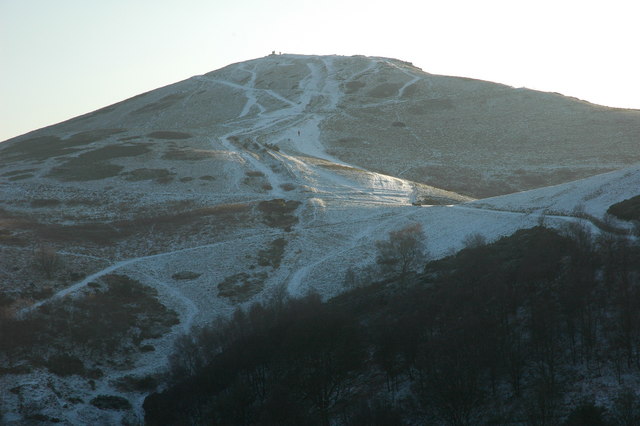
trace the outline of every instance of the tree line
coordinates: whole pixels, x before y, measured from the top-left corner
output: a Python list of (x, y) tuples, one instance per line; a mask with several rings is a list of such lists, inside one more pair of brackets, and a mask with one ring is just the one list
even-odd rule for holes
[[(294, 425), (399, 425), (403, 424), (466, 425), (625, 425), (640, 424), (639, 400), (636, 391), (629, 387), (640, 380), (640, 250), (625, 237), (605, 235), (595, 238), (580, 224), (571, 224), (561, 233), (541, 226), (521, 231), (487, 245), (481, 238), (470, 238), (468, 247), (454, 255), (428, 263), (420, 273), (408, 275), (402, 255), (397, 259), (394, 277), (354, 289), (324, 303), (317, 295), (239, 310), (231, 318), (194, 331), (178, 340), (165, 381), (165, 390), (148, 396), (144, 405), (147, 424)], [(607, 404), (597, 404), (594, 396), (579, 389), (581, 381), (609, 375), (613, 378)], [(388, 267), (389, 245), (380, 244), (380, 264)], [(395, 233), (387, 241), (410, 237), (412, 233)], [(413, 235), (423, 238), (418, 228)]]

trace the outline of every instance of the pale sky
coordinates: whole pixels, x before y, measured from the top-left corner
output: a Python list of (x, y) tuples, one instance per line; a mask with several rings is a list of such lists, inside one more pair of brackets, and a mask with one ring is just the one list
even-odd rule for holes
[(217, 69), (229, 64), (264, 56), (274, 50), (283, 53), (387, 56), (409, 61), (429, 73), (470, 77), (539, 90), (557, 92), (605, 105), (640, 109), (640, 6), (637, 1), (509, 0), (443, 0), (435, 1), (323, 0), (0, 0), (0, 141), (98, 109), (143, 92)]

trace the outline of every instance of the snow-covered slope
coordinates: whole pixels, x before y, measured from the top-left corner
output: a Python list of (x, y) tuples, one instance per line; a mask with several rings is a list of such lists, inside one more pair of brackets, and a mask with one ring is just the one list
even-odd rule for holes
[[(173, 147), (189, 158), (212, 155), (211, 150), (227, 150), (223, 143), (225, 135), (247, 136), (259, 143), (278, 146), (287, 152), (313, 156), (335, 162), (339, 160), (362, 168), (451, 190), (477, 198), (498, 195), (560, 183), (624, 167), (639, 161), (640, 111), (606, 108), (556, 94), (514, 88), (489, 82), (428, 74), (406, 62), (386, 58), (286, 55), (273, 55), (230, 66), (140, 95), (75, 119), (10, 140), (0, 157), (21, 158), (10, 146), (34, 143), (33, 138), (65, 138), (83, 131), (120, 129), (121, 133), (112, 135), (110, 142), (145, 143), (147, 135), (155, 131), (175, 131), (192, 135), (189, 139), (173, 140)], [(75, 138), (60, 155), (82, 149), (82, 138)], [(172, 147), (166, 139), (165, 149)]]
[[(77, 378), (59, 378), (40, 368), (30, 373), (0, 377), (0, 389), (17, 389), (2, 400), (8, 421), (21, 422), (20, 402), (27, 398), (57, 401), (51, 412), (72, 423), (110, 422), (123, 416), (140, 417), (143, 394), (117, 389), (114, 378), (129, 376), (145, 377), (162, 370), (176, 335), (254, 301), (316, 291), (326, 297), (342, 292), (345, 273), (350, 269), (365, 269), (374, 263), (376, 241), (406, 224), (421, 223), (431, 257), (439, 257), (461, 248), (465, 237), (478, 232), (490, 240), (539, 223), (542, 212), (548, 225), (557, 226), (579, 219), (571, 216), (577, 205), (596, 218), (602, 218), (608, 205), (637, 194), (640, 170), (636, 167), (557, 186), (475, 201), (462, 194), (496, 194), (559, 182), (640, 161), (636, 135), (640, 134), (640, 113), (603, 108), (549, 94), (513, 89), (491, 83), (429, 75), (406, 63), (384, 58), (278, 55), (240, 63), (132, 98), (101, 110), (0, 144), (0, 284), (5, 292), (20, 296), (23, 305), (12, 307), (23, 316), (52, 300), (83, 293), (91, 283), (110, 273), (124, 274), (156, 289), (161, 302), (179, 313), (180, 323), (169, 333), (151, 340), (156, 351), (136, 354), (131, 371), (109, 371), (91, 387)], [(34, 268), (31, 258), (37, 246), (51, 247), (64, 262), (50, 279)], [(87, 402), (97, 394), (123, 395), (135, 406), (127, 413), (105, 413)], [(52, 295), (23, 300), (34, 288), (49, 289)], [(60, 402), (61, 394), (73, 403)]]
[(484, 199), (476, 201), (471, 205), (487, 208), (525, 212), (536, 212), (540, 214), (573, 214), (576, 209), (590, 215), (600, 218), (604, 217), (609, 206), (637, 195), (640, 191), (640, 165), (635, 165), (624, 169), (602, 174), (579, 180), (515, 194)]

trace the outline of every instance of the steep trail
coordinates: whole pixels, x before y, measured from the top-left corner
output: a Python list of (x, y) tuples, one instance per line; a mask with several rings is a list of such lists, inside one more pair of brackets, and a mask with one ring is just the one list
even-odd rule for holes
[(199, 76), (198, 79), (212, 83), (224, 85), (232, 88), (239, 89), (246, 92), (248, 91), (267, 94), (275, 99), (285, 103), (293, 107), (297, 104), (274, 91), (269, 89), (264, 89), (246, 86), (235, 83), (225, 80), (218, 79), (211, 77), (203, 76)]
[(412, 79), (408, 81), (398, 90), (398, 98), (402, 99), (404, 95), (405, 90), (412, 85), (422, 78), (416, 75), (401, 67), (389, 60), (385, 60), (386, 64), (398, 70)]
[[(287, 106), (269, 112), (262, 111), (255, 117), (244, 119), (254, 101), (256, 71), (242, 65), (239, 69), (252, 75), (246, 86), (228, 82), (232, 86), (242, 91), (248, 100), (239, 118), (243, 118), (242, 130), (235, 130), (216, 139), (225, 149), (242, 157), (247, 163), (264, 174), (272, 188), (268, 196), (286, 198), (287, 194), (280, 189), (286, 178), (265, 164), (251, 152), (230, 142), (230, 136), (267, 135), (266, 143), (276, 145), (279, 140), (285, 139), (290, 141), (297, 152), (355, 170), (359, 169), (328, 154), (321, 140), (320, 124), (328, 114), (333, 114), (343, 95), (340, 89), (340, 82), (335, 79), (334, 57), (326, 57), (319, 61), (309, 61), (305, 63), (309, 73), (300, 82), (301, 94), (298, 99), (290, 100)], [(350, 194), (357, 194), (359, 199), (369, 198), (371, 202), (388, 205), (397, 203), (410, 204), (413, 196), (413, 189), (398, 179), (373, 173), (370, 175), (378, 177), (369, 180), (366, 185), (325, 170), (317, 166), (309, 164), (298, 156), (295, 161), (290, 157), (274, 153), (273, 155), (290, 174), (299, 177), (303, 181), (313, 175), (318, 175), (316, 182), (331, 182), (333, 187), (324, 188), (328, 194), (343, 193), (346, 188), (345, 198), (350, 198)], [(355, 72), (349, 79), (375, 69), (376, 63), (371, 63), (365, 69)], [(223, 83), (220, 79), (215, 83)]]
[(285, 197), (284, 191), (281, 189), (284, 182), (278, 174), (274, 172), (271, 168), (252, 155), (249, 151), (237, 147), (230, 142), (230, 137), (239, 134), (239, 132), (233, 132), (216, 139), (229, 152), (238, 154), (244, 160), (254, 168), (263, 174), (267, 179), (271, 185), (270, 196), (281, 198)]
[(247, 115), (250, 111), (253, 106), (257, 106), (259, 110), (259, 115), (265, 112), (266, 108), (257, 102), (258, 100), (255, 94), (255, 83), (257, 74), (254, 69), (247, 69), (243, 63), (240, 67), (240, 69), (247, 72), (251, 74), (250, 80), (248, 83), (248, 89), (244, 91), (247, 98), (247, 101), (238, 117), (241, 118)]

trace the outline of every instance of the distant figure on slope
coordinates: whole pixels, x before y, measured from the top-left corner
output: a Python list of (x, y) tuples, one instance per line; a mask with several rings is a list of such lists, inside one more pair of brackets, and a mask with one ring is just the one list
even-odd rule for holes
[(299, 137), (301, 133), (299, 129), (297, 132), (297, 133)]

